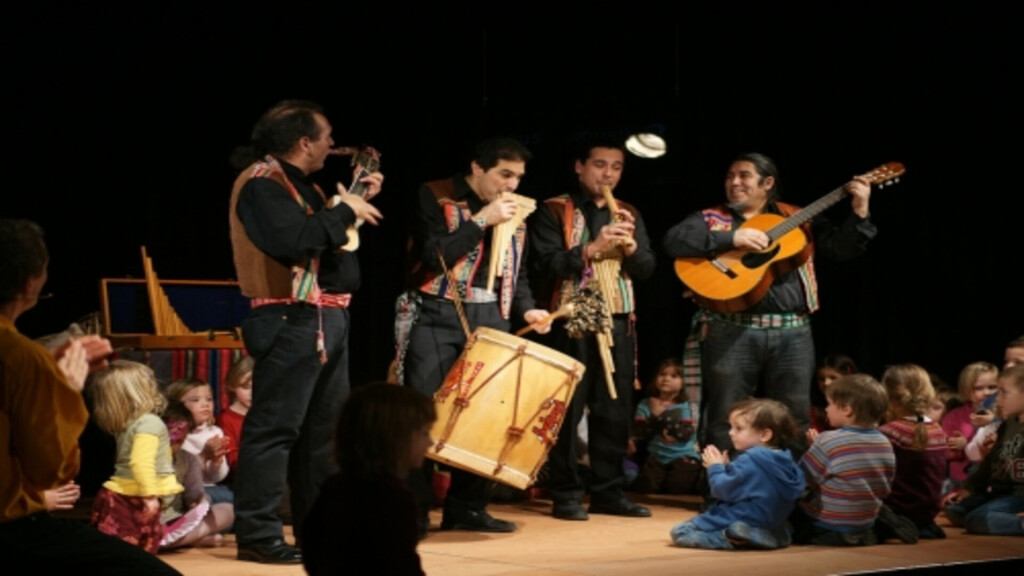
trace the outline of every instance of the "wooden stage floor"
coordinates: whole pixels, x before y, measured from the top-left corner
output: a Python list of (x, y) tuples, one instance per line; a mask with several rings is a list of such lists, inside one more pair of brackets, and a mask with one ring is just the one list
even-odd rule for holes
[[(634, 575), (638, 576), (687, 575), (759, 576), (764, 575), (812, 575), (890, 572), (898, 574), (972, 574), (976, 576), (1024, 575), (1024, 538), (967, 535), (941, 518), (938, 523), (946, 529), (947, 539), (907, 545), (896, 542), (862, 548), (793, 547), (776, 551), (707, 551), (672, 547), (667, 534), (672, 525), (696, 515), (700, 498), (681, 496), (636, 497), (652, 509), (653, 518), (639, 519), (594, 515), (587, 522), (568, 522), (552, 518), (550, 501), (542, 499), (490, 505), (489, 510), (494, 516), (516, 522), (518, 530), (510, 535), (439, 531), (440, 511), (432, 511), (432, 531), (418, 548), (427, 575), (464, 576), (504, 575), (519, 576)], [(228, 535), (222, 548), (189, 549), (161, 556), (188, 576), (305, 575), (301, 566), (275, 566), (236, 561), (233, 536)], [(1017, 559), (985, 568), (973, 563), (1000, 559)]]

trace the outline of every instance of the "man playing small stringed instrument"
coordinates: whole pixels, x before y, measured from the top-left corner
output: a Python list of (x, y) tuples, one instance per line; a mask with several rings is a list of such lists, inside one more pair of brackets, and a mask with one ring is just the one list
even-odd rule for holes
[[(466, 333), (481, 327), (509, 331), (513, 317), (534, 325), (543, 333), (551, 329), (544, 321), (549, 312), (537, 308), (530, 289), (524, 257), (526, 233), (525, 218), (516, 218), (523, 209), (513, 193), (518, 187), (531, 154), (520, 142), (506, 138), (493, 138), (477, 144), (469, 172), (426, 183), (419, 189), (413, 227), (413, 266), (411, 284), (416, 288), (413, 297), (418, 300), (417, 315), (405, 345), (404, 384), (432, 397), (466, 346)], [(489, 532), (514, 532), (516, 524), (491, 517), (486, 509), (495, 482), (463, 470), (453, 468), (441, 524), (441, 529)], [(427, 462), (423, 474), (411, 473), (409, 483), (420, 504), (420, 535), (426, 535), (431, 504), (432, 462)], [(498, 269), (495, 290), (488, 290), (490, 254), (502, 240), (511, 255)], [(513, 226), (502, 232), (502, 224), (512, 222)], [(509, 236), (499, 240), (498, 233)]]
[(350, 328), (348, 304), (360, 284), (360, 268), (355, 253), (344, 250), (357, 219), (376, 224), (382, 214), (367, 201), (379, 192), (383, 177), (378, 171), (360, 178), (356, 183), (366, 189), (365, 197), (345, 190), (339, 183), (337, 195), (328, 197), (310, 178), (335, 151), (329, 123), (321, 108), (312, 102), (289, 100), (275, 105), (260, 118), (252, 132), (251, 146), (238, 149), (234, 161), (241, 170), (232, 191), (229, 217), (235, 267), (243, 294), (252, 299), (252, 309), (241, 327), (246, 348), (255, 361), (253, 372), (253, 396), (241, 440), (235, 480), (235, 526), (239, 560), (281, 564), (301, 562), (301, 552), (283, 540), (282, 523), (275, 512), (289, 485), (296, 537), (301, 537), (301, 522), (316, 497), (321, 483), (335, 471), (331, 457), (334, 422), (350, 389), (348, 343)]
[[(631, 205), (617, 202), (611, 194), (623, 174), (625, 156), (620, 143), (601, 141), (582, 146), (573, 166), (578, 182), (575, 191), (546, 200), (531, 221), (531, 243), (535, 269), (556, 284), (551, 304), (552, 311), (566, 302), (583, 276), (594, 274), (610, 315), (610, 338), (599, 333), (574, 339), (563, 328), (555, 331), (555, 348), (585, 363), (587, 369), (577, 387), (557, 442), (549, 455), (550, 477), (548, 486), (553, 498), (553, 516), (567, 520), (588, 520), (588, 512), (581, 504), (587, 487), (591, 494), (589, 512), (637, 517), (651, 516), (650, 510), (626, 498), (622, 462), (626, 452), (633, 413), (632, 393), (635, 380), (635, 304), (632, 281), (646, 279), (654, 272), (656, 261), (641, 214)], [(588, 449), (594, 480), (585, 488), (579, 473), (575, 438), (577, 425), (589, 406)], [(618, 205), (615, 212), (609, 203)]]
[(688, 365), (699, 362), (701, 382), (692, 380), (686, 384), (703, 394), (700, 444), (712, 444), (722, 450), (730, 449), (728, 407), (740, 399), (753, 395), (761, 383), (767, 396), (787, 404), (802, 429), (808, 428), (810, 398), (808, 388), (813, 376), (815, 356), (809, 316), (818, 306), (812, 253), (841, 261), (861, 254), (877, 230), (869, 218), (870, 182), (860, 175), (832, 193), (836, 199), (848, 193), (853, 211), (840, 228), (819, 217), (774, 240), (769, 236), (778, 232), (771, 227), (801, 209), (778, 201), (779, 175), (773, 160), (759, 153), (740, 155), (730, 166), (725, 179), (726, 204), (691, 214), (667, 232), (663, 244), (667, 254), (677, 259), (677, 270), (701, 307), (695, 316), (684, 355)]

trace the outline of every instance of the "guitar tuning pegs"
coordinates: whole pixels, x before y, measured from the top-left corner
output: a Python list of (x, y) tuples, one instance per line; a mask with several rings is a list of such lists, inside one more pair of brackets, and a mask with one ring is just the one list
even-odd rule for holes
[(900, 180), (898, 176), (894, 179), (893, 183), (894, 182), (895, 183), (899, 183)]

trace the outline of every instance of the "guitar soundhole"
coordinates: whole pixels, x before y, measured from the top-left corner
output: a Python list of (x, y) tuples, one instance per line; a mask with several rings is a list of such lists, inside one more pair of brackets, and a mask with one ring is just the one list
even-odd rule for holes
[(762, 266), (771, 261), (780, 250), (780, 246), (777, 245), (766, 251), (760, 252), (749, 252), (743, 255), (741, 259), (742, 264), (749, 269), (754, 269)]

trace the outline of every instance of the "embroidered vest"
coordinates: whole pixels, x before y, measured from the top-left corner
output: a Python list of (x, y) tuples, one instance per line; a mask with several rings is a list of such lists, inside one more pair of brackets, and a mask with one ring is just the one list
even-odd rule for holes
[[(565, 249), (570, 250), (590, 241), (590, 232), (587, 227), (586, 219), (582, 211), (574, 206), (572, 199), (569, 195), (561, 195), (546, 200), (545, 205), (562, 228)], [(625, 270), (620, 270), (617, 285), (618, 289), (613, 294), (605, 295), (608, 301), (611, 314), (627, 314), (635, 311), (635, 301), (632, 282)], [(580, 281), (579, 277), (563, 279), (552, 296), (550, 310), (555, 311), (568, 300), (575, 286)], [(619, 208), (627, 210), (636, 217), (638, 211), (631, 205), (619, 200)]]
[[(804, 264), (797, 268), (808, 312), (814, 313), (819, 307), (817, 284), (813, 261), (813, 236), (809, 223), (805, 223), (802, 228), (811, 246), (812, 251), (811, 256)], [(733, 229), (734, 215), (724, 206), (720, 206), (703, 210), (701, 213), (710, 231), (729, 231)], [(789, 217), (801, 209), (797, 206), (780, 202), (774, 202), (782, 216)]]
[[(482, 238), (476, 246), (448, 269), (457, 282), (454, 287), (444, 272), (429, 272), (421, 268), (420, 272), (423, 277), (418, 283), (418, 288), (421, 292), (447, 299), (453, 299), (452, 290), (459, 290), (460, 299), (470, 298), (475, 290), (482, 290), (471, 285), (480, 267), (484, 248), (484, 242)], [(498, 298), (502, 318), (509, 319), (526, 239), (526, 225), (523, 221), (517, 227), (509, 245), (509, 256), (502, 270)], [(476, 226), (471, 220), (472, 213), (467, 202), (454, 200), (454, 187), (450, 178), (425, 183), (434, 194), (444, 214), (446, 225), (450, 233), (465, 224)]]
[[(314, 211), (289, 180), (277, 160), (268, 155), (265, 159), (256, 162), (241, 172), (234, 184), (229, 206), (229, 223), (235, 267), (242, 293), (249, 298), (291, 298), (312, 303), (319, 302), (321, 294), (317, 279), (320, 258), (313, 258), (306, 262), (299, 263), (289, 268), (275, 260), (255, 246), (249, 238), (237, 214), (237, 202), (242, 189), (252, 178), (269, 178), (284, 188), (309, 216)], [(314, 189), (324, 198), (323, 192), (314, 184)]]

